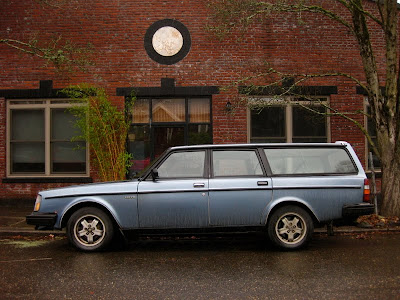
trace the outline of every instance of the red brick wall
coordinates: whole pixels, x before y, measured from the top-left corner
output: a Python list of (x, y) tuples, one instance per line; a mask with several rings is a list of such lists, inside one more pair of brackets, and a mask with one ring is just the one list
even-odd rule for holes
[[(72, 84), (87, 82), (105, 87), (115, 103), (122, 108), (124, 104), (124, 98), (115, 96), (116, 87), (137, 87), (160, 86), (160, 78), (174, 78), (177, 86), (196, 86), (213, 85), (222, 87), (250, 74), (266, 60), (281, 71), (297, 73), (328, 72), (347, 72), (362, 79), (361, 61), (353, 38), (344, 28), (321, 16), (302, 14), (301, 18), (305, 23), (299, 22), (300, 18), (290, 18), (283, 15), (269, 19), (238, 40), (236, 35), (220, 41), (205, 31), (208, 11), (204, 0), (166, 1), (131, 1), (127, 0), (111, 1), (68, 1), (59, 8), (42, 6), (35, 1), (3, 1), (0, 13), (0, 38), (28, 40), (36, 33), (39, 40), (49, 40), (53, 36), (59, 34), (79, 45), (84, 45), (89, 42), (94, 46), (93, 59), (95, 63), (86, 73), (80, 72), (68, 74), (58, 73), (50, 66), (45, 66), (42, 60), (0, 44), (0, 89), (15, 89), (38, 88), (40, 80), (53, 80), (54, 88), (62, 88)], [(192, 45), (189, 55), (175, 65), (160, 65), (149, 58), (143, 46), (145, 32), (153, 22), (166, 18), (177, 19), (190, 30)], [(247, 109), (238, 99), (237, 89), (233, 88), (213, 96), (213, 133), (214, 143), (247, 143)], [(306, 83), (312, 85), (329, 85), (338, 87), (338, 94), (331, 97), (331, 103), (334, 108), (346, 111), (363, 110), (363, 97), (356, 94), (356, 85), (349, 79), (326, 77)], [(365, 141), (359, 130), (351, 123), (335, 116), (331, 121), (331, 141), (346, 140), (353, 144), (361, 160), (365, 158)], [(0, 184), (1, 197), (33, 197), (39, 189), (54, 187), (62, 184)], [(5, 178), (5, 100), (0, 98), (0, 177)], [(378, 28), (374, 27), (371, 34), (377, 36), (375, 44), (382, 46)], [(228, 100), (233, 104), (234, 109), (230, 114), (224, 109)], [(336, 12), (340, 6), (334, 1), (325, 1)], [(382, 50), (378, 60), (383, 61)], [(362, 116), (357, 121), (363, 122)]]

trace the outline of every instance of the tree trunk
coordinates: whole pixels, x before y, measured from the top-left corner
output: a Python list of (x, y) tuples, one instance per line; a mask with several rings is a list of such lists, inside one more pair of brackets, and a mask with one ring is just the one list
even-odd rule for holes
[(382, 201), (381, 214), (385, 216), (400, 216), (400, 183), (399, 185), (400, 177), (400, 166), (399, 159), (394, 158), (400, 156), (399, 150), (395, 151), (391, 151), (388, 149), (382, 151), (381, 155), (382, 167)]

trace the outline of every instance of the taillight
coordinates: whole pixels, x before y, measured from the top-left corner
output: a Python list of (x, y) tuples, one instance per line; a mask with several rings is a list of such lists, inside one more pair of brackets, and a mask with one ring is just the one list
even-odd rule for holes
[(363, 198), (363, 202), (370, 202), (370, 190), (369, 181), (368, 179), (364, 179), (364, 185)]

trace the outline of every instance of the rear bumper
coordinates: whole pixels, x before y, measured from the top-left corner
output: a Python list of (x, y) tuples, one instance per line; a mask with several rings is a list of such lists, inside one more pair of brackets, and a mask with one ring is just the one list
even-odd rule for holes
[(26, 223), (30, 225), (34, 225), (38, 227), (42, 226), (51, 228), (55, 225), (57, 218), (57, 213), (37, 213), (33, 212), (33, 213), (27, 216), (26, 217)]
[(353, 217), (357, 217), (362, 215), (366, 215), (373, 214), (374, 212), (374, 206), (373, 204), (365, 203), (361, 203), (359, 204), (351, 205), (347, 205), (343, 206), (342, 211), (342, 215), (344, 218)]

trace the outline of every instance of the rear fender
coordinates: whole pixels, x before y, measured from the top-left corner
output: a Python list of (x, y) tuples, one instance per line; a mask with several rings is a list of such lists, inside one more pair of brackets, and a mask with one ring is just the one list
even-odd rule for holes
[(288, 205), (296, 205), (303, 208), (310, 213), (310, 215), (313, 219), (314, 221), (319, 222), (320, 222), (320, 220), (314, 209), (306, 202), (303, 200), (299, 198), (293, 197), (282, 197), (284, 198), (277, 199), (269, 203), (266, 208), (263, 214), (262, 220), (264, 220), (264, 225), (267, 225), (269, 217), (270, 217), (273, 211), (280, 207)]

